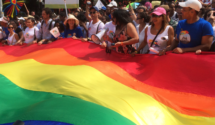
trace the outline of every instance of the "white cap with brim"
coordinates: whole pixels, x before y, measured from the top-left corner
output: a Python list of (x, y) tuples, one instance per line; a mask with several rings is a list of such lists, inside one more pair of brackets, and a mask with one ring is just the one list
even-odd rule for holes
[(2, 17), (1, 19), (0, 17), (0, 22), (8, 23), (7, 19), (4, 18), (6, 17)]
[(78, 26), (79, 25), (79, 21), (74, 15), (70, 14), (69, 15), (65, 21), (64, 22), (65, 27), (66, 25), (68, 20), (72, 19), (75, 20), (76, 25)]
[(202, 9), (202, 4), (197, 0), (188, 0), (185, 2), (179, 2), (179, 5), (182, 7), (189, 7), (197, 11), (200, 11), (201, 7)]
[(26, 20), (22, 17), (21, 17), (17, 19), (20, 21), (21, 20), (25, 21), (23, 20)]
[(29, 18), (33, 18), (35, 17), (31, 15), (27, 15), (29, 16), (23, 18), (26, 20)]
[(117, 3), (114, 1), (112, 1), (106, 6), (111, 7), (117, 7)]

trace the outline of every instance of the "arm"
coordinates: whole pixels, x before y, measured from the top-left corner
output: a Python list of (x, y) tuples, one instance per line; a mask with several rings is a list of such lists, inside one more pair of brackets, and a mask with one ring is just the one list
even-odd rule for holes
[(212, 44), (213, 38), (213, 36), (207, 35), (208, 36), (203, 36), (202, 38), (201, 45), (191, 48), (184, 48), (182, 49), (184, 53), (185, 52), (196, 52), (197, 50), (208, 51), (210, 50)]
[(20, 37), (21, 39), (23, 36), (23, 32), (21, 31), (18, 33)]
[(168, 48), (166, 48), (162, 51), (159, 52), (160, 57), (162, 55), (166, 55), (164, 54), (168, 51), (170, 51), (174, 49), (178, 46), (179, 42), (178, 38), (177, 40), (177, 34), (176, 36), (172, 43), (170, 43), (172, 44), (166, 47)]
[[(43, 39), (39, 41), (38, 44), (39, 45), (43, 44), (44, 42), (48, 42), (50, 40), (46, 39)], [(32, 42), (34, 43), (38, 42), (37, 41), (37, 39)]]
[(193, 47), (187, 48), (180, 48), (178, 47), (173, 50), (174, 53), (178, 53), (191, 52), (196, 52), (197, 50), (206, 51), (210, 50), (213, 39), (213, 34), (214, 34), (211, 24), (208, 22), (203, 25), (203, 29), (201, 29), (202, 31), (201, 45)]
[(49, 43), (51, 43), (55, 41), (56, 40), (53, 36), (48, 42)]
[(17, 42), (16, 44), (21, 43), (24, 39), (24, 34)]
[(86, 11), (85, 15), (88, 20), (91, 21), (92, 19), (90, 15), (89, 17), (89, 8), (87, 3), (86, 5)]
[(172, 26), (171, 26), (168, 31), (168, 39), (167, 46), (171, 45), (173, 41), (174, 37), (174, 30)]
[(88, 36), (88, 29), (85, 23), (81, 22), (80, 21), (80, 26), (82, 26), (86, 32)]
[(131, 16), (132, 20), (136, 21), (137, 18), (135, 13), (134, 12), (133, 8), (129, 3), (129, 12)]
[(165, 55), (166, 52), (172, 50), (177, 47), (179, 42), (177, 38), (177, 34), (174, 41), (174, 31), (173, 27), (170, 27), (168, 31), (168, 38), (167, 47), (163, 50), (159, 52), (159, 55)]
[(74, 39), (76, 39), (83, 38), (83, 34), (81, 28), (79, 27), (77, 27), (76, 34), (76, 36), (71, 37)]
[(147, 36), (148, 26), (145, 30), (145, 34), (144, 41), (142, 42), (137, 50), (138, 53), (141, 49), (143, 49), (147, 44)]
[(14, 36), (17, 42), (19, 39), (19, 37), (16, 33), (15, 36)]
[(115, 45), (115, 47), (121, 46), (122, 44), (125, 45), (129, 45), (134, 44), (139, 42), (139, 37), (137, 33), (136, 29), (132, 23), (128, 23), (127, 26), (127, 31), (126, 31), (128, 36), (132, 37), (131, 38), (130, 40), (121, 42), (117, 42)]

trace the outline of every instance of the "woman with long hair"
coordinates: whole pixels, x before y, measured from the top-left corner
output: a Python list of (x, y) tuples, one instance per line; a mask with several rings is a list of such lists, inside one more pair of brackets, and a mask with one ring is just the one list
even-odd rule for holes
[(27, 28), (25, 29), (23, 37), (19, 39), (21, 40), (18, 41), (18, 44), (22, 44), (24, 40), (24, 44), (25, 43), (29, 45), (32, 44), (37, 43), (37, 41), (39, 37), (39, 30), (35, 25), (35, 19), (31, 17), (29, 17), (28, 19), (27, 17), (26, 24)]
[(66, 27), (65, 31), (64, 32), (64, 37), (67, 38), (74, 38), (72, 39), (82, 38), (83, 36), (83, 34), (81, 28), (80, 28), (78, 19), (73, 15), (70, 14), (66, 20), (65, 20), (64, 24)]
[(166, 11), (165, 9), (161, 7), (157, 7), (151, 14), (152, 18), (152, 25), (148, 26), (145, 30), (145, 36), (144, 40), (140, 45), (138, 49), (133, 53), (132, 54), (132, 55), (136, 54), (148, 44), (149, 50), (149, 54), (161, 54), (166, 47), (170, 45), (171, 45), (172, 42), (174, 37), (174, 32), (173, 28), (169, 25), (168, 24), (166, 18)]
[[(139, 36), (139, 41), (140, 42), (136, 43), (136, 48), (139, 48), (140, 44), (144, 41), (145, 35), (145, 30), (148, 26), (149, 20), (150, 22), (150, 18), (145, 12), (141, 12), (137, 14), (137, 21), (139, 25), (137, 27), (136, 25), (137, 32)], [(147, 47), (149, 46), (146, 46), (138, 52), (141, 54), (143, 54), (147, 53), (149, 48)]]
[(11, 24), (13, 25), (15, 32), (18, 36), (19, 38), (20, 39), (23, 35), (22, 29), (18, 27), (19, 25), (18, 21), (14, 20), (11, 20), (10, 23)]
[(215, 51), (215, 11), (213, 10), (208, 10), (205, 12), (204, 19), (206, 20), (211, 24), (214, 32), (212, 45), (210, 51)]
[(8, 26), (9, 36), (8, 34), (7, 44), (11, 46), (16, 44), (19, 39), (18, 35), (14, 32), (14, 26), (11, 24), (9, 24)]
[(116, 44), (112, 47), (115, 47), (117, 52), (122, 53), (131, 53), (135, 51), (135, 44), (139, 42), (139, 38), (135, 27), (131, 18), (130, 19), (130, 14), (126, 10), (118, 9), (113, 12), (113, 21), (117, 26), (116, 25), (116, 30), (114, 35), (113, 40), (112, 42)]

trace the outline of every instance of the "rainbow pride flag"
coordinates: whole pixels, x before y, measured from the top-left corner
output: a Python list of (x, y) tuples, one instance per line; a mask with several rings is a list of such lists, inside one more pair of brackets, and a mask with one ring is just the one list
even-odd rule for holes
[(10, 125), (17, 120), (21, 120), (30, 125), (113, 125), (214, 125), (215, 123), (215, 60), (215, 54), (209, 54), (195, 55), (194, 53), (178, 54), (169, 53), (165, 56), (147, 55), (138, 55), (134, 57), (113, 52), (111, 54), (107, 54), (104, 49), (92, 43), (69, 39), (63, 39), (50, 44), (38, 46), (39, 45), (23, 46), (10, 46), (0, 47), (0, 124), (5, 125)]

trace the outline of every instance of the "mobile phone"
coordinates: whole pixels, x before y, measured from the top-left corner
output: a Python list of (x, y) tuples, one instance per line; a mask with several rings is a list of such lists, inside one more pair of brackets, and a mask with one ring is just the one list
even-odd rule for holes
[(111, 43), (111, 46), (115, 46), (115, 43)]

